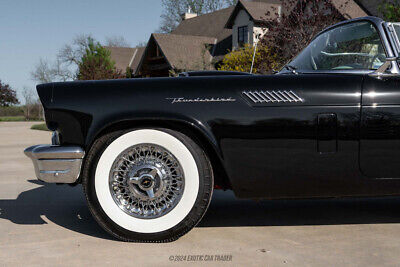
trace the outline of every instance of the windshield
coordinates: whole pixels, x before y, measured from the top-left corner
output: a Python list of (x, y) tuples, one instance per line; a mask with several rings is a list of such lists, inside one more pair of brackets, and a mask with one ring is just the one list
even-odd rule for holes
[(398, 39), (400, 36), (400, 25), (398, 24), (393, 24), (394, 29), (397, 36)]
[(393, 37), (394, 42), (395, 40), (395, 46), (397, 49), (399, 55), (400, 53), (400, 24), (398, 23), (388, 23), (387, 25), (391, 28), (391, 32), (394, 32)]
[(335, 28), (320, 35), (316, 38), (288, 65), (295, 68), (299, 71), (322, 70), (377, 70), (385, 61), (386, 55), (378, 32), (372, 23), (363, 21), (346, 24)]

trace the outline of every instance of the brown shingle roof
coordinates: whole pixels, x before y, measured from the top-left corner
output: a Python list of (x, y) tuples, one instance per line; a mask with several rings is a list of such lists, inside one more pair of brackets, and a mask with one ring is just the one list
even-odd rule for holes
[(139, 63), (144, 52), (144, 47), (133, 48), (127, 47), (104, 47), (111, 51), (111, 57), (115, 62), (115, 67), (119, 70), (121, 70), (124, 74), (128, 66), (132, 68), (135, 71)]
[(171, 33), (173, 34), (182, 35), (201, 36), (213, 37), (218, 39), (214, 52), (214, 55), (219, 55), (226, 54), (228, 50), (232, 49), (232, 31), (224, 27), (231, 14), (234, 9), (234, 6), (227, 8), (223, 9), (196, 17), (182, 21), (178, 27)]
[[(238, 4), (236, 5), (229, 18), (226, 22), (226, 27), (230, 29), (232, 28), (235, 19), (240, 10), (244, 9), (248, 13), (252, 20), (259, 22), (264, 21), (267, 19), (273, 19), (277, 17), (278, 8), (282, 5), (275, 1), (249, 1), (239, 0)], [(267, 16), (267, 12), (270, 14)]]
[(231, 34), (231, 31), (226, 31), (225, 27), (224, 27), (234, 8), (233, 6), (228, 8), (222, 9), (214, 12), (198, 16), (187, 20), (183, 20), (175, 30), (170, 33), (180, 35), (205, 36), (219, 38), (225, 32)]
[(142, 58), (145, 51), (145, 47), (137, 47), (135, 52), (134, 53), (133, 57), (131, 61), (130, 67), (133, 71), (133, 73), (135, 73), (140, 63)]
[(253, 20), (258, 21), (262, 21), (266, 19), (267, 17), (266, 13), (270, 10), (270, 14), (267, 19), (273, 19), (277, 17), (276, 13), (277, 13), (278, 9), (281, 5), (277, 3), (261, 2), (259, 1), (255, 2), (251, 2), (240, 0), (240, 1), (243, 5), (245, 9), (249, 14)]
[(135, 48), (125, 47), (104, 47), (111, 51), (111, 57), (115, 62), (115, 64), (116, 68), (124, 72), (126, 68), (129, 64), (132, 58)]
[(212, 58), (210, 51), (206, 49), (206, 45), (213, 45), (218, 40), (212, 37), (194, 36), (187, 35), (167, 34), (153, 34), (154, 39), (159, 46), (162, 52), (172, 67), (177, 69), (181, 69), (190, 70), (199, 69), (200, 65), (204, 62), (211, 62)]

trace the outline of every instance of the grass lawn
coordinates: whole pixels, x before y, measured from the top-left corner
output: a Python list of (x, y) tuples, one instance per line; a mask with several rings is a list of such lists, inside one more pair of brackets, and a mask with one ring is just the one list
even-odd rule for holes
[(0, 116), (0, 122), (12, 122), (29, 121), (44, 121), (40, 119), (36, 119), (26, 120), (24, 116)]
[(0, 116), (0, 122), (5, 122), (20, 121), (25, 121), (25, 117), (23, 116)]
[(45, 123), (41, 123), (43, 124), (36, 124), (31, 126), (31, 129), (34, 130), (50, 131), (47, 127)]

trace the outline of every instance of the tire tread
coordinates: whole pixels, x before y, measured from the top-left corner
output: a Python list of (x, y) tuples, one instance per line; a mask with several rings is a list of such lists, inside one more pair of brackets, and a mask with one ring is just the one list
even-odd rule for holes
[(181, 133), (172, 130), (160, 128), (154, 128), (154, 130), (159, 130), (170, 134), (179, 139), (188, 148), (195, 158), (199, 170), (200, 186), (198, 195), (194, 206), (184, 220), (172, 228), (158, 233), (145, 234), (132, 232), (122, 228), (111, 221), (101, 208), (94, 191), (94, 173), (101, 155), (108, 146), (116, 139), (120, 136), (128, 132), (140, 129), (133, 129), (122, 131), (118, 131), (106, 134), (96, 140), (89, 151), (86, 157), (82, 172), (82, 181), (83, 189), (91, 214), (103, 229), (117, 239), (122, 241), (129, 242), (154, 243), (165, 243), (175, 241), (187, 233), (199, 223), (205, 214), (210, 204), (214, 186), (213, 172), (210, 161), (202, 148), (191, 139)]

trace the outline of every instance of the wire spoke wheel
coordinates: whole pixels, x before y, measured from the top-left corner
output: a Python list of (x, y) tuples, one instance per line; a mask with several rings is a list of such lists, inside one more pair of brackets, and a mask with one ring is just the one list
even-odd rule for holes
[(163, 216), (172, 210), (179, 202), (183, 194), (185, 183), (184, 173), (178, 160), (164, 147), (153, 144), (138, 144), (128, 148), (120, 154), (115, 160), (111, 169), (109, 177), (109, 186), (111, 194), (117, 206), (130, 216), (142, 219), (154, 219)]
[(169, 242), (177, 239), (192, 229), (201, 220), (207, 209), (213, 193), (213, 174), (211, 164), (205, 153), (197, 143), (187, 136), (179, 132), (168, 129), (158, 128), (145, 128), (111, 132), (98, 138), (92, 146), (87, 154), (83, 172), (82, 183), (90, 211), (100, 226), (113, 236), (123, 241), (142, 242)]

